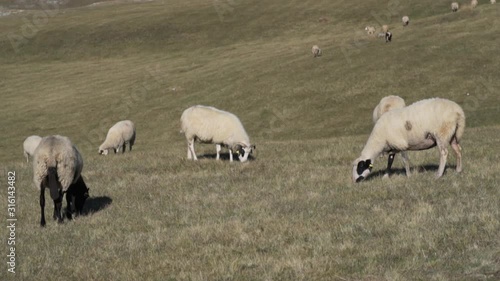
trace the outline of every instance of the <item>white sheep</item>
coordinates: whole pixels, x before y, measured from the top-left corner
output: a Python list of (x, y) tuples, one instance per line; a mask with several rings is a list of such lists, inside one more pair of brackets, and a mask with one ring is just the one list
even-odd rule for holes
[(389, 30), (389, 26), (387, 25), (382, 25), (382, 32), (387, 33)]
[(491, 4), (495, 4), (496, 2), (496, 0), (490, 0), (490, 1)]
[(452, 12), (457, 12), (459, 8), (459, 4), (457, 2), (453, 2), (451, 5)]
[[(370, 173), (372, 169), (374, 159), (382, 153), (392, 153), (413, 150), (424, 150), (429, 149), (437, 145), (440, 153), (440, 162), (436, 177), (441, 177), (444, 172), (448, 154), (447, 145), (450, 144), (455, 152), (457, 160), (456, 171), (460, 173), (462, 169), (461, 148), (459, 144), (464, 132), (465, 126), (465, 115), (461, 107), (453, 101), (439, 98), (433, 98), (420, 101), (404, 108), (392, 110), (383, 114), (376, 123), (366, 144), (359, 158), (354, 161), (352, 174), (354, 182), (358, 182), (366, 178)], [(408, 161), (404, 162), (407, 176), (410, 176), (410, 169)]]
[(402, 22), (403, 26), (407, 26), (409, 24), (409, 20), (410, 21), (408, 16), (403, 16), (402, 18)]
[(313, 57), (318, 57), (322, 55), (322, 51), (317, 45), (313, 45), (312, 50)]
[(27, 137), (23, 143), (24, 155), (26, 158), (27, 162), (29, 162), (29, 157), (32, 157), (35, 150), (39, 144), (42, 138), (41, 137), (36, 135), (32, 135), (32, 136)]
[(99, 154), (107, 155), (109, 149), (113, 149), (115, 153), (120, 152), (121, 149), (123, 154), (126, 149), (126, 144), (129, 143), (129, 151), (131, 151), (133, 146), (135, 142), (136, 134), (136, 130), (135, 126), (133, 122), (129, 120), (124, 120), (118, 122), (110, 128), (107, 134), (105, 141), (100, 145), (99, 150)]
[(476, 0), (472, 0), (471, 3), (471, 8), (473, 9), (477, 7), (478, 3), (478, 1)]
[(187, 109), (182, 113), (181, 120), (181, 130), (185, 135), (188, 144), (187, 157), (189, 159), (197, 160), (194, 148), (194, 141), (197, 140), (202, 143), (215, 143), (217, 148), (217, 153), (216, 160), (220, 158), (219, 154), (222, 145), (229, 149), (230, 162), (233, 161), (232, 151), (236, 152), (241, 162), (245, 162), (255, 147), (251, 145), (249, 138), (243, 126), (238, 118), (234, 114), (211, 107), (207, 106), (197, 105)]
[(368, 35), (373, 35), (375, 33), (376, 29), (372, 26), (367, 26), (365, 27), (365, 31), (366, 31)]
[[(372, 117), (374, 125), (382, 115), (388, 111), (405, 107), (405, 100), (398, 96), (391, 95), (385, 97), (381, 99), (379, 103), (375, 108), (373, 112), (373, 116)], [(389, 153), (387, 169), (383, 177), (389, 177), (391, 169), (396, 153), (392, 152), (394, 153)], [(402, 150), (401, 155), (406, 162), (409, 161), (407, 153)]]
[[(80, 175), (83, 168), (83, 160), (79, 151), (67, 137), (58, 135), (43, 137), (34, 153), (33, 160), (33, 181), (35, 188), (40, 189), (41, 222), (41, 226), (45, 226), (46, 222), (44, 213), (45, 201), (45, 197), (44, 192), (47, 187), (50, 191), (50, 195), (54, 202), (54, 219), (58, 219), (58, 223), (63, 221), (61, 214), (63, 196), (69, 190), (71, 194), (69, 198), (66, 194), (68, 219), (71, 219), (72, 201), (77, 206), (82, 206), (88, 196), (88, 190)], [(85, 189), (87, 194), (77, 192), (75, 191)]]

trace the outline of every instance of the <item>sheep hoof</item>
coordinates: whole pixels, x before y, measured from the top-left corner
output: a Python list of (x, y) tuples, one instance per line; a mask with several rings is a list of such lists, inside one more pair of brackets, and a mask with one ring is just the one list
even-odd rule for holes
[(383, 175), (382, 179), (388, 179), (390, 177), (389, 174), (387, 174), (387, 173)]

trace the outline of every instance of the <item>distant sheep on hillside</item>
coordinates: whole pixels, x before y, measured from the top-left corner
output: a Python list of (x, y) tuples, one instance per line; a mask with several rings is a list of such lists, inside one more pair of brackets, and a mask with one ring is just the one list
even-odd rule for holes
[(495, 4), (496, 2), (496, 0), (490, 0), (490, 1), (491, 4)]
[[(451, 145), (456, 155), (456, 171), (461, 173), (462, 167), (462, 161), (461, 148), (459, 144), (465, 129), (465, 115), (463, 109), (453, 101), (437, 98), (422, 100), (404, 108), (392, 110), (382, 115), (376, 123), (364, 148), (361, 153), (361, 156), (354, 161), (352, 173), (353, 181), (358, 182), (364, 179), (370, 174), (373, 167), (373, 162), (377, 157), (383, 153), (392, 153), (413, 150), (425, 150), (437, 146), (440, 154), (440, 162), (436, 177), (438, 178), (442, 176), (444, 172), (447, 160), (448, 152), (447, 145)], [(405, 168), (409, 177), (409, 163), (405, 163)]]
[(409, 20), (410, 21), (408, 16), (403, 16), (402, 18), (402, 22), (403, 26), (407, 26), (409, 24)]
[(42, 138), (39, 136), (34, 135), (26, 138), (23, 144), (24, 154), (24, 155), (26, 158), (27, 162), (29, 162), (29, 157), (32, 157), (36, 148), (37, 148)]
[(197, 105), (189, 108), (184, 111), (181, 116), (181, 130), (185, 135), (188, 144), (187, 157), (189, 159), (197, 160), (196, 154), (194, 148), (194, 143), (196, 139), (202, 143), (215, 143), (217, 146), (217, 159), (219, 159), (221, 144), (229, 149), (230, 162), (233, 162), (233, 151), (235, 151), (241, 162), (247, 161), (249, 154), (251, 154), (255, 146), (251, 145), (249, 138), (240, 120), (234, 114), (211, 107), (207, 106)]
[(385, 33), (385, 39), (386, 43), (389, 42), (391, 42), (392, 38), (392, 32), (389, 32), (389, 31)]
[(318, 57), (322, 55), (322, 50), (316, 45), (315, 44), (312, 48), (312, 51), (313, 57)]
[(133, 122), (129, 120), (126, 120), (118, 122), (110, 128), (108, 132), (105, 140), (100, 146), (98, 150), (99, 154), (107, 155), (109, 149), (113, 149), (115, 153), (120, 152), (121, 149), (124, 154), (126, 148), (126, 144), (129, 143), (129, 151), (131, 151), (133, 146), (135, 142), (136, 135), (136, 131), (135, 126)]
[(457, 12), (459, 8), (459, 4), (457, 2), (453, 2), (451, 5), (452, 12)]
[(473, 8), (477, 7), (478, 3), (478, 1), (476, 0), (472, 0), (471, 3), (471, 8), (475, 9)]
[(386, 33), (389, 31), (389, 26), (387, 25), (382, 25), (382, 30), (385, 34)]
[(375, 33), (376, 29), (372, 26), (367, 26), (365, 27), (365, 31), (366, 31), (368, 35), (373, 35)]

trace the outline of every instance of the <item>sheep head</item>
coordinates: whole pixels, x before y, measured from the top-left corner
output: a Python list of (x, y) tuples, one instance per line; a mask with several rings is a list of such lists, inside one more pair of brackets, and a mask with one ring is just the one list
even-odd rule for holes
[(373, 165), (371, 161), (371, 159), (361, 160), (362, 159), (358, 159), (354, 162), (352, 175), (353, 179), (353, 182), (359, 182), (365, 179), (370, 173), (373, 167)]
[(99, 154), (102, 155), (107, 155), (108, 154), (108, 150), (106, 149), (99, 149)]
[(242, 143), (238, 143), (240, 144), (235, 145), (234, 149), (236, 154), (237, 154), (240, 161), (241, 162), (245, 162), (248, 160), (248, 156), (253, 153), (253, 150), (257, 147), (254, 145), (247, 145)]

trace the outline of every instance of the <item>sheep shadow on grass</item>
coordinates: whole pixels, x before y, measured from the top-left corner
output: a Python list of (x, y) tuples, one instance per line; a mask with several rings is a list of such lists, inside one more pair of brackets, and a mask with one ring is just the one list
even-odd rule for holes
[(94, 213), (98, 212), (106, 208), (112, 203), (112, 199), (110, 197), (106, 196), (100, 196), (96, 197), (89, 197), (85, 202), (84, 208), (83, 209), (82, 216), (85, 216)]
[[(196, 157), (199, 159), (216, 159), (216, 153), (209, 153), (207, 154), (203, 154)], [(225, 161), (229, 161), (230, 157), (228, 152), (226, 153), (220, 153), (220, 160)], [(238, 162), (239, 162), (239, 160), (238, 155), (233, 153), (233, 161)], [(251, 161), (255, 160), (255, 158), (254, 156), (250, 154), (247, 159), (247, 161)]]
[[(429, 165), (413, 166), (411, 168), (411, 177), (415, 176), (415, 175), (423, 173), (432, 172), (436, 173), (439, 168), (439, 165), (431, 164), (427, 164)], [(395, 168), (391, 169), (390, 177), (398, 176), (402, 176), (406, 177), (406, 172), (404, 168)], [(372, 173), (363, 181), (368, 181), (378, 177), (382, 178), (383, 177), (385, 173), (385, 169), (383, 169)], [(456, 170), (456, 165), (446, 165), (445, 170), (443, 176), (446, 174), (448, 169), (451, 169), (452, 171)]]

